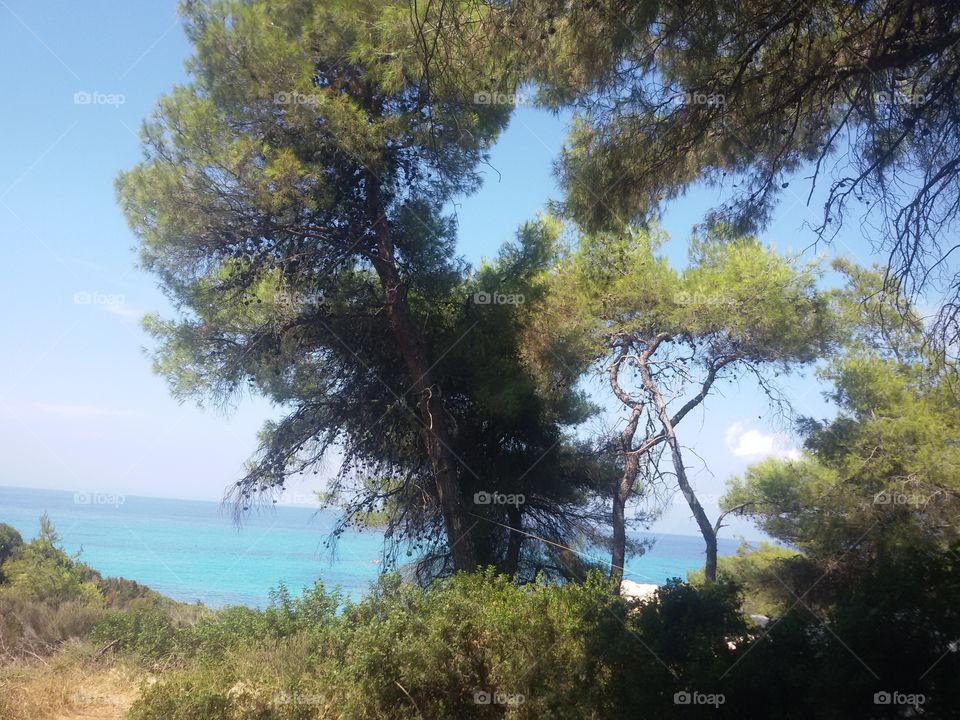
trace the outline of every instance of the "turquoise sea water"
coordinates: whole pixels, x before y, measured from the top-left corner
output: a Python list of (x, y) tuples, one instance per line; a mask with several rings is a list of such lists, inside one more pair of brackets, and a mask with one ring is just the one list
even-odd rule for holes
[[(48, 512), (68, 552), (82, 552), (81, 559), (105, 575), (131, 578), (175, 599), (188, 602), (200, 601), (213, 608), (234, 603), (260, 607), (267, 603), (269, 590), (282, 581), (295, 592), (321, 578), (329, 588), (339, 584), (345, 593), (356, 599), (362, 595), (380, 571), (381, 536), (374, 532), (342, 535), (335, 558), (321, 545), (334, 520), (334, 515), (307, 508), (278, 506), (252, 516), (238, 529), (228, 512), (215, 502), (179, 500), (0, 487), (0, 521), (14, 526), (28, 540), (36, 535), (40, 514)], [(703, 563), (703, 539), (676, 535), (640, 535), (655, 538), (655, 546), (645, 554), (628, 562), (625, 576), (639, 583), (662, 583), (671, 577), (682, 577)], [(738, 542), (720, 539), (720, 554), (733, 553)]]

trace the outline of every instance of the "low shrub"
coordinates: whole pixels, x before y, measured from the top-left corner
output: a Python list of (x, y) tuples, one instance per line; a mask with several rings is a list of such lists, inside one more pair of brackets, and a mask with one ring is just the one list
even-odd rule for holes
[(0, 592), (0, 650), (8, 661), (24, 655), (34, 656), (50, 654), (61, 644), (69, 640), (85, 638), (96, 625), (105, 618), (106, 612), (102, 606), (89, 604), (79, 601), (68, 601), (53, 605), (42, 600)]
[(631, 716), (654, 709), (668, 716), (677, 711), (672, 694), (706, 677), (733, 654), (727, 639), (744, 634), (736, 591), (727, 585), (701, 590), (676, 582), (666, 586), (656, 600), (637, 609), (611, 592), (608, 580), (593, 574), (584, 584), (518, 584), (491, 572), (457, 575), (426, 590), (400, 581), (398, 576), (385, 576), (360, 603), (344, 605), (340, 614), (335, 613), (336, 596), (316, 588), (295, 602), (282, 590), (264, 612), (233, 608), (208, 617), (183, 634), (195, 641), (195, 662), (148, 689), (130, 714), (136, 720), (223, 718), (298, 719), (305, 718), (599, 718)]

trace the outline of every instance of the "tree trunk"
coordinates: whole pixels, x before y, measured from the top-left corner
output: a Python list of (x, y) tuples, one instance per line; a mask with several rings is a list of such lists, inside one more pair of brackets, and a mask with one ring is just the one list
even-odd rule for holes
[(377, 252), (372, 261), (382, 285), (391, 330), (412, 383), (410, 389), (416, 396), (421, 435), (431, 466), (455, 570), (471, 571), (476, 565), (476, 555), (460, 493), (454, 455), (451, 450), (445, 415), (438, 389), (434, 384), (424, 340), (409, 308), (406, 288), (397, 269), (394, 246), (381, 201), (379, 183), (373, 173), (368, 171), (368, 198), (377, 244)]
[(688, 481), (678, 441), (669, 418), (665, 412), (660, 413), (658, 407), (658, 412), (664, 425), (678, 484), (694, 516), (705, 542), (705, 579), (708, 583), (716, 580), (717, 558), (717, 540), (715, 531)]
[(706, 544), (705, 575), (706, 582), (710, 583), (716, 581), (717, 557), (717, 543), (716, 532), (688, 481), (678, 440), (674, 430), (674, 426), (661, 393), (652, 379), (647, 363), (643, 361), (639, 366), (644, 386), (655, 404), (658, 417), (662, 426), (666, 441), (670, 448), (672, 461), (679, 486), (694, 516)]
[(621, 435), (621, 451), (624, 462), (624, 471), (614, 490), (611, 522), (613, 535), (610, 577), (616, 584), (617, 593), (623, 576), (626, 549), (625, 520), (625, 508), (636, 479), (639, 467), (639, 455), (632, 451), (633, 440), (639, 421), (641, 410), (635, 407), (628, 422)]
[(522, 513), (517, 506), (508, 506), (508, 518), (510, 527), (510, 531), (504, 569), (505, 573), (511, 577), (515, 576), (519, 566), (520, 557), (522, 546), (523, 536), (521, 532), (522, 528)]

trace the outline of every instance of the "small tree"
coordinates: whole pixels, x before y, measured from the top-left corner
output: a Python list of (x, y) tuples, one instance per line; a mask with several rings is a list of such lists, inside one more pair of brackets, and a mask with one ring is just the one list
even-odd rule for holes
[(831, 333), (827, 296), (816, 290), (814, 267), (799, 267), (750, 238), (725, 238), (719, 235), (693, 240), (688, 268), (675, 271), (657, 250), (664, 237), (659, 232), (635, 230), (588, 235), (556, 274), (552, 308), (542, 327), (550, 350), (576, 358), (571, 367), (597, 366), (605, 372), (612, 393), (627, 411), (627, 419), (618, 439), (623, 471), (613, 491), (611, 575), (620, 579), (626, 554), (625, 509), (644, 463), (658, 464), (653, 451), (662, 445), (668, 450), (676, 482), (692, 512), (706, 543), (706, 580), (716, 579), (717, 534), (723, 517), (712, 523), (698, 500), (687, 474), (677, 427), (692, 410), (703, 403), (717, 382), (751, 374), (773, 399), (778, 399), (774, 376), (820, 357), (829, 345)]

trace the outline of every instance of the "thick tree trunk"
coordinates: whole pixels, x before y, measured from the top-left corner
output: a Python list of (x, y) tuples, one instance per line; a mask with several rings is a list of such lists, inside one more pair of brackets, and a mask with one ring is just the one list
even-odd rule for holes
[(373, 260), (374, 266), (383, 287), (384, 300), (392, 332), (412, 383), (410, 389), (416, 396), (421, 436), (431, 465), (448, 541), (455, 569), (470, 571), (476, 567), (476, 555), (460, 493), (454, 455), (451, 450), (445, 411), (442, 406), (439, 390), (434, 384), (424, 340), (409, 308), (406, 288), (397, 269), (394, 245), (381, 201), (379, 183), (373, 173), (368, 172), (368, 197), (377, 243), (377, 252)]
[(633, 439), (638, 425), (641, 412), (640, 408), (634, 408), (626, 426), (621, 435), (621, 450), (624, 466), (623, 473), (614, 490), (611, 522), (613, 535), (610, 577), (616, 583), (617, 593), (622, 581), (626, 550), (625, 517), (625, 508), (637, 477), (639, 466), (639, 455), (632, 450)]

